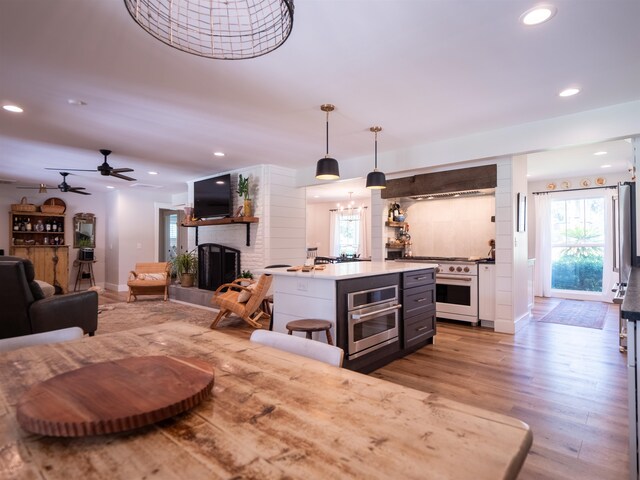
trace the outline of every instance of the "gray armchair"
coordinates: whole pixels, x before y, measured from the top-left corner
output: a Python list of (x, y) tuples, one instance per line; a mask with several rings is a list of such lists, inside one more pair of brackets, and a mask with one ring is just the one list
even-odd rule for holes
[(80, 292), (53, 296), (45, 298), (40, 286), (34, 281), (35, 273), (31, 260), (9, 256), (0, 256), (0, 338), (7, 338), (44, 332), (76, 326), (82, 328), (84, 332), (92, 336), (97, 329), (98, 313), (98, 294), (93, 291)]

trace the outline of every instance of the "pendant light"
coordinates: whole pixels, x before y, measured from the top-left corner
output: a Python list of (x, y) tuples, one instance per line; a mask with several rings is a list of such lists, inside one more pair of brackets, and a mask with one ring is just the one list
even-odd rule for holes
[(374, 132), (375, 136), (374, 165), (374, 170), (367, 175), (366, 184), (366, 188), (373, 189), (382, 189), (386, 188), (386, 181), (385, 174), (377, 169), (377, 134), (383, 129), (379, 126), (375, 126), (370, 128), (370, 132)]
[(278, 48), (288, 39), (293, 27), (294, 0), (124, 0), (125, 5), (133, 20), (148, 33), (165, 44), (184, 52), (207, 58), (227, 60), (250, 59), (264, 55)]
[(329, 157), (329, 112), (332, 112), (336, 108), (331, 104), (323, 104), (320, 109), (326, 113), (326, 154), (324, 158), (318, 160), (316, 170), (315, 178), (322, 180), (335, 180), (339, 179), (339, 166), (336, 159)]

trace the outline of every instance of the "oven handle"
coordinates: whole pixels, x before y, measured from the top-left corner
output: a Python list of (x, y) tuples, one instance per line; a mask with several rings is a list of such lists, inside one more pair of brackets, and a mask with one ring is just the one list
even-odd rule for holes
[(351, 318), (358, 320), (364, 320), (367, 318), (396, 310), (402, 308), (402, 304), (396, 304), (396, 305), (364, 314), (351, 314)]
[(470, 282), (474, 279), (472, 277), (452, 276), (446, 276), (440, 275), (436, 277), (436, 283), (438, 279), (453, 280), (454, 280)]

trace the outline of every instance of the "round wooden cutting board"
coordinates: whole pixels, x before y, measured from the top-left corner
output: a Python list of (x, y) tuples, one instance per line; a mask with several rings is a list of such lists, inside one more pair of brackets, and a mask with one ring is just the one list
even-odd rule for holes
[(17, 409), (17, 421), (27, 431), (50, 436), (77, 437), (114, 433), (138, 428), (179, 414), (197, 405), (210, 394), (214, 381), (214, 367), (201, 359), (175, 356), (144, 356), (94, 364), (56, 376), (34, 386), (21, 397)]

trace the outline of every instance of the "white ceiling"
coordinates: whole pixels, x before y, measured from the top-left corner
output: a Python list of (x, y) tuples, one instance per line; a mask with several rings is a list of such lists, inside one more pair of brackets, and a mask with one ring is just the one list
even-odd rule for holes
[[(633, 0), (552, 0), (558, 11), (551, 21), (535, 27), (523, 27), (517, 19), (537, 2), (530, 0), (296, 0), (293, 32), (285, 45), (268, 55), (251, 60), (225, 61), (201, 58), (172, 49), (144, 32), (129, 16), (123, 1), (33, 0), (1, 0), (0, 5), (0, 101), (20, 104), (25, 110), (21, 115), (0, 111), (0, 178), (24, 184), (59, 184), (59, 174), (44, 167), (94, 168), (101, 162), (100, 147), (115, 151), (108, 160), (113, 168), (132, 167), (138, 183), (161, 186), (164, 191), (182, 191), (187, 180), (265, 162), (295, 168), (309, 167), (324, 155), (325, 116), (319, 105), (329, 102), (337, 105), (330, 117), (330, 153), (341, 161), (372, 154), (373, 140), (369, 126), (382, 125), (378, 150), (382, 152), (632, 101), (640, 99), (640, 27), (640, 2)], [(578, 156), (561, 156), (559, 150), (530, 161), (532, 179), (558, 174), (558, 169), (585, 171), (589, 161), (602, 161), (585, 151)], [(69, 184), (103, 192), (107, 184), (123, 188), (131, 183), (89, 172), (79, 172), (68, 179)], [(575, 83), (584, 90), (573, 98), (558, 98), (558, 91)], [(631, 158), (613, 155), (606, 160), (623, 172)], [(87, 106), (69, 105), (69, 99), (83, 100)], [(223, 159), (211, 155), (217, 149), (227, 153)]]

